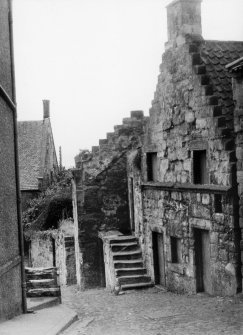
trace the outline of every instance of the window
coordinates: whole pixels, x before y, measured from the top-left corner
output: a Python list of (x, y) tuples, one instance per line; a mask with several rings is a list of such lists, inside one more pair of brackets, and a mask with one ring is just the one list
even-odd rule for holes
[(218, 194), (215, 194), (214, 199), (214, 204), (215, 212), (218, 213), (222, 213), (222, 195)]
[(193, 151), (193, 178), (194, 184), (205, 184), (208, 182), (207, 171), (206, 152), (206, 150), (195, 150), (197, 151)]
[(181, 238), (171, 237), (171, 262), (174, 263), (181, 263)]
[(147, 181), (157, 181), (157, 174), (158, 166), (157, 157), (157, 153), (147, 153)]

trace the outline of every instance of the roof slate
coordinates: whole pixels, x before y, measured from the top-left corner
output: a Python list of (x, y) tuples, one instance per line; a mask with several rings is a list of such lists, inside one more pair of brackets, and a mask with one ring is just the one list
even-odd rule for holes
[(38, 190), (38, 178), (41, 177), (41, 165), (42, 145), (42, 141), (44, 126), (45, 126), (43, 121), (22, 121), (18, 123), (18, 135), (19, 157), (20, 179), (20, 190)]
[(227, 41), (213, 41), (207, 40), (201, 44), (200, 49), (201, 58), (206, 67), (207, 74), (210, 76), (211, 82), (214, 88), (214, 94), (219, 98), (219, 103), (223, 108), (223, 114), (228, 115), (229, 118), (232, 118), (234, 105), (233, 98), (232, 85), (231, 76), (226, 66), (228, 64), (238, 59), (243, 56), (243, 42)]

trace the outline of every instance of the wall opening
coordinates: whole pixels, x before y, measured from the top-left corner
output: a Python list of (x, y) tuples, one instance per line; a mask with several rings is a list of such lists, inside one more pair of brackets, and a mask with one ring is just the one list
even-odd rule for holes
[(214, 199), (214, 203), (215, 213), (222, 213), (222, 195), (218, 194), (215, 194)]
[(134, 233), (135, 229), (135, 221), (134, 204), (134, 182), (133, 178), (130, 178), (130, 208), (131, 214), (130, 212), (131, 222), (131, 229)]
[(75, 244), (74, 237), (72, 236), (65, 236), (65, 240), (64, 238), (65, 244), (65, 252), (66, 258), (65, 256), (66, 270), (66, 284), (69, 285), (73, 285), (77, 283), (76, 272), (76, 268), (75, 249)]
[(147, 164), (147, 181), (157, 181), (158, 169), (158, 164), (157, 153), (153, 152), (149, 153), (148, 152), (146, 158)]
[(53, 238), (51, 238), (52, 243), (52, 247), (53, 259), (53, 267), (56, 267), (56, 250), (55, 239)]
[(98, 238), (99, 257), (99, 266), (100, 282), (100, 286), (102, 287), (106, 287), (105, 270), (104, 257), (103, 246), (103, 242), (101, 238)]
[(208, 182), (207, 163), (207, 159), (206, 150), (197, 150), (193, 152), (193, 180), (194, 184), (207, 184)]
[(171, 262), (174, 263), (181, 263), (181, 254), (182, 256), (181, 249), (181, 240), (180, 238), (172, 237), (170, 238), (171, 244)]
[(163, 236), (163, 233), (152, 232), (152, 243), (153, 251), (154, 271), (154, 276), (155, 284), (163, 285), (164, 286), (166, 285), (165, 266), (164, 245)]
[(200, 229), (194, 229), (194, 234), (195, 242), (194, 240), (195, 252), (195, 260), (196, 274), (195, 272), (196, 278), (196, 291), (199, 292), (205, 292), (210, 294), (211, 292), (211, 286), (210, 263), (210, 250), (209, 235), (209, 231)]

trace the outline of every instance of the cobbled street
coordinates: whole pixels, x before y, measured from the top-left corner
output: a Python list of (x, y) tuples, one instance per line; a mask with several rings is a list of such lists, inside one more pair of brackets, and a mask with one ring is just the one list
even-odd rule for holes
[(74, 286), (66, 288), (62, 291), (63, 303), (75, 310), (78, 314), (79, 320), (63, 333), (67, 335), (166, 335), (187, 334), (211, 334), (238, 335), (243, 334), (243, 298), (241, 294), (235, 297), (212, 297), (202, 294), (189, 296), (185, 295), (180, 295), (164, 291), (157, 288), (127, 292), (123, 295), (116, 296), (104, 289), (97, 289), (78, 292)]

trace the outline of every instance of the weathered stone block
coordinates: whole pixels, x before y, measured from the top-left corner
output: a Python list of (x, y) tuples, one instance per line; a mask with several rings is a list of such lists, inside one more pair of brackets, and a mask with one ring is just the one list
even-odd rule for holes
[(202, 197), (202, 204), (207, 205), (210, 203), (210, 195), (208, 194), (203, 194)]
[(203, 229), (210, 230), (212, 228), (212, 224), (210, 220), (195, 218), (189, 218), (189, 222), (192, 227)]
[(237, 159), (242, 160), (243, 160), (243, 148), (239, 147), (237, 147), (236, 150), (236, 155)]
[(210, 243), (213, 244), (217, 244), (218, 242), (218, 233), (216, 232), (211, 232), (210, 235)]
[(194, 122), (195, 118), (195, 113), (192, 111), (187, 111), (185, 115), (185, 121), (189, 123), (190, 123)]
[(207, 119), (197, 119), (196, 122), (196, 128), (199, 129), (206, 128), (207, 126)]
[(206, 219), (210, 219), (211, 216), (210, 211), (209, 209), (203, 206), (197, 204), (193, 204), (191, 207), (191, 215), (194, 217), (202, 218)]

